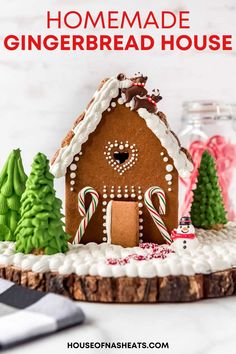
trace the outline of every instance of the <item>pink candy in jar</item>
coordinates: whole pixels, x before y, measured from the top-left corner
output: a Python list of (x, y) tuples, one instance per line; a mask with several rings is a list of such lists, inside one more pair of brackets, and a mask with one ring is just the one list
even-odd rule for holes
[(217, 171), (226, 209), (228, 213), (228, 219), (231, 221), (236, 221), (236, 105), (232, 104), (225, 104), (217, 102), (200, 101), (198, 102), (188, 102), (184, 103), (183, 108), (182, 126), (179, 135), (182, 145), (188, 149), (194, 161), (194, 170), (189, 179), (182, 180), (182, 185), (180, 193), (180, 215), (188, 215), (192, 201), (192, 191), (195, 187), (197, 176), (202, 154), (207, 149), (216, 160)]

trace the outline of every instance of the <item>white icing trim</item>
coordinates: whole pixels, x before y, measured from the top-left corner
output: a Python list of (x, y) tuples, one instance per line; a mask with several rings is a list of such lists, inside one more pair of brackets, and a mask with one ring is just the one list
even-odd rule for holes
[[(236, 224), (229, 223), (225, 228), (219, 231), (196, 230), (196, 234), (200, 243), (197, 248), (193, 250), (170, 254), (164, 259), (152, 259), (144, 261), (131, 260), (133, 261), (124, 265), (108, 265), (105, 261), (109, 258), (124, 258), (131, 254), (147, 255), (148, 250), (142, 249), (138, 247), (130, 248), (124, 248), (120, 246), (106, 243), (98, 244), (94, 243), (73, 245), (69, 245), (69, 251), (65, 254), (60, 253), (49, 256), (44, 255), (40, 256), (30, 254), (14, 253), (15, 244), (12, 242), (0, 242), (0, 265), (14, 265), (23, 270), (31, 270), (35, 272), (45, 273), (49, 271), (61, 274), (68, 274), (75, 273), (78, 275), (96, 275), (114, 277), (128, 276), (133, 277), (137, 276), (142, 277), (153, 277), (157, 276), (161, 277), (171, 275), (192, 275), (201, 273), (206, 274), (236, 267)], [(166, 245), (163, 247), (170, 247)]]
[(110, 244), (111, 244), (111, 228), (112, 212), (112, 201), (113, 203), (112, 199), (111, 202), (110, 200), (107, 206), (106, 213), (106, 225), (107, 239), (107, 243)]
[[(59, 150), (59, 154), (51, 167), (51, 172), (57, 177), (61, 177), (65, 175), (68, 167), (72, 162), (75, 155), (81, 152), (82, 145), (88, 140), (90, 134), (95, 131), (96, 128), (101, 121), (103, 112), (109, 108), (112, 99), (118, 97), (120, 89), (129, 87), (132, 85), (132, 81), (128, 79), (121, 81), (114, 77), (107, 80), (101, 89), (95, 92), (93, 99), (93, 101), (85, 113), (84, 119), (73, 129), (74, 135), (69, 145), (64, 147)], [(192, 163), (188, 159), (186, 155), (180, 150), (177, 140), (171, 132), (157, 115), (149, 113), (146, 109), (140, 108), (137, 112), (145, 121), (148, 127), (160, 141), (162, 145), (167, 151), (169, 155), (173, 160), (176, 168), (181, 177), (185, 177), (192, 171), (193, 167)], [(132, 101), (127, 105), (133, 110), (133, 102)]]

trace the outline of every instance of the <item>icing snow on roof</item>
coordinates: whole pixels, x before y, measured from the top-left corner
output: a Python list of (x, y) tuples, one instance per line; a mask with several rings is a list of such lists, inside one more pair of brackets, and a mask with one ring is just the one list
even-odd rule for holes
[[(65, 175), (68, 167), (72, 162), (75, 155), (81, 152), (82, 146), (88, 139), (90, 134), (95, 131), (96, 128), (101, 121), (103, 112), (109, 108), (112, 99), (120, 97), (117, 102), (120, 104), (124, 104), (124, 100), (120, 95), (120, 89), (132, 87), (133, 81), (129, 79), (120, 79), (118, 75), (118, 78), (114, 77), (104, 80), (99, 88), (95, 93), (93, 98), (83, 115), (79, 118), (73, 128), (69, 133), (63, 143), (61, 148), (57, 152), (51, 164), (51, 172), (57, 177), (61, 177)], [(185, 177), (192, 171), (193, 165), (190, 157), (186, 150), (181, 147), (177, 138), (167, 125), (167, 124), (163, 118), (164, 114), (160, 112), (158, 113), (150, 113), (144, 108), (139, 108), (137, 112), (141, 118), (145, 120), (147, 126), (155, 135), (159, 139), (161, 144), (167, 151), (169, 155), (173, 160), (175, 166), (180, 176)], [(129, 106), (131, 110), (133, 107), (133, 99), (126, 107)]]

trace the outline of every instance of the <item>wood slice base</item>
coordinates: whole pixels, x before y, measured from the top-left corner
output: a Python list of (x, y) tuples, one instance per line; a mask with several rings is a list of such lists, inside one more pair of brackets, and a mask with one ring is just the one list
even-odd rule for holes
[(33, 289), (60, 294), (71, 298), (75, 300), (92, 302), (115, 303), (142, 303), (187, 302), (210, 298), (215, 298), (228, 296), (236, 294), (236, 268), (204, 275), (199, 274), (194, 276), (172, 276), (148, 278), (141, 278), (137, 277), (131, 278), (126, 277), (112, 278), (96, 276), (79, 276), (74, 274), (64, 275), (49, 272), (45, 273), (37, 273), (30, 271), (23, 271), (17, 267), (9, 266), (0, 266), (0, 277), (4, 279), (12, 281), (20, 285), (26, 286)]

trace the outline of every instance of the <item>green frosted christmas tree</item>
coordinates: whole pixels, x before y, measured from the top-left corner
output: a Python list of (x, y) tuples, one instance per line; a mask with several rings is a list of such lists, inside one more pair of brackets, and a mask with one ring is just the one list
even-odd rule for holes
[(199, 228), (210, 229), (219, 229), (223, 227), (223, 225), (227, 223), (226, 212), (224, 206), (223, 198), (219, 184), (218, 179), (214, 158), (206, 151), (205, 151), (202, 156), (201, 162), (198, 171), (198, 177), (196, 189), (192, 192), (194, 193), (193, 202), (191, 208), (191, 219), (194, 226)]
[(23, 193), (25, 189), (25, 185), (27, 178), (23, 168), (20, 150), (13, 150), (9, 156), (0, 174), (0, 241), (15, 241), (14, 233), (18, 222), (20, 218), (20, 200)]
[(68, 245), (67, 241), (70, 237), (63, 229), (64, 224), (62, 220), (63, 215), (61, 213), (62, 202), (56, 197), (54, 187), (54, 178), (49, 169), (49, 162), (44, 154), (38, 153), (35, 158), (32, 165), (32, 170), (26, 184), (26, 189), (21, 199), (21, 217), (16, 230), (16, 252), (40, 254), (45, 254), (49, 255), (61, 252), (66, 252), (68, 249)]

